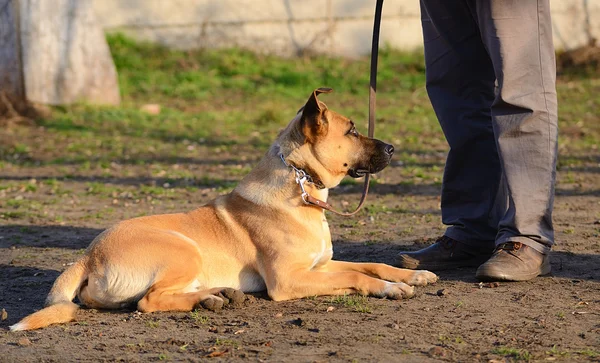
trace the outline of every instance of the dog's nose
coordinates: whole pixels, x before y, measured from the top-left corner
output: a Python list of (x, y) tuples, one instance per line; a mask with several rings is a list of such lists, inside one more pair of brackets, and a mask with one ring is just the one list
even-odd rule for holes
[(387, 145), (384, 149), (384, 151), (386, 154), (391, 156), (394, 152), (394, 146), (392, 145)]

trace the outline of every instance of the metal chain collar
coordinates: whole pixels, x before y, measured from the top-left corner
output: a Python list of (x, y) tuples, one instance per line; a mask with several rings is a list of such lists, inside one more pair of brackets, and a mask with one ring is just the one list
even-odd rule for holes
[(298, 168), (291, 164), (287, 163), (283, 155), (284, 154), (279, 154), (282, 161), (286, 166), (292, 168), (295, 174), (295, 181), (300, 187), (302, 192), (301, 197), (304, 203), (308, 205), (312, 204), (307, 201), (308, 192), (305, 190), (304, 183), (307, 182), (313, 183), (313, 180), (311, 176), (307, 174), (304, 170)]

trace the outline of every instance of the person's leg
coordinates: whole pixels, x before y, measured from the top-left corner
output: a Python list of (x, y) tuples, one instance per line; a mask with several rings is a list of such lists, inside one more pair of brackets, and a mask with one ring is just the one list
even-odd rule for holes
[[(400, 252), (397, 262), (402, 267), (436, 269), (473, 265), (477, 266), (486, 260), (493, 250), (499, 218), (506, 211), (506, 199), (500, 188), (501, 170), (492, 123), (490, 108), (494, 100), (495, 76), (493, 66), (481, 38), (472, 1), (421, 0), (421, 8), (426, 68), (426, 80), (428, 94), (450, 148), (445, 167), (442, 188), (441, 206), (443, 223), (450, 226), (446, 231), (444, 237), (429, 249), (411, 253)], [(459, 240), (460, 251), (454, 251)], [(496, 203), (499, 193), (500, 203)]]
[(506, 0), (502, 1), (482, 0), (476, 2), (478, 21), (484, 43), (493, 63), (498, 85), (498, 91), (491, 108), (492, 116), (508, 197), (508, 210), (500, 221), (496, 244), (500, 247), (491, 259), (478, 270), (477, 277), (484, 279), (525, 280), (551, 271), (547, 255), (554, 240), (552, 219), (557, 151), (557, 101), (555, 83), (556, 73), (549, 0)]

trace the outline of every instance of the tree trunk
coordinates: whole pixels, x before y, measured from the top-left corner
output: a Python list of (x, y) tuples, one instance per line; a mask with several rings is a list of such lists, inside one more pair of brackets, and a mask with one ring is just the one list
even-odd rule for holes
[[(102, 30), (95, 18), (90, 0), (8, 0), (8, 3), (19, 1), (19, 21), (22, 65), (26, 99), (31, 102), (54, 105), (61, 105), (82, 102), (98, 104), (119, 104), (120, 100), (116, 70)], [(0, 0), (1, 4), (7, 0)]]
[(0, 108), (6, 107), (6, 102), (21, 103), (24, 101), (24, 88), (20, 57), (20, 47), (18, 27), (18, 3), (14, 0), (0, 0), (0, 99)]

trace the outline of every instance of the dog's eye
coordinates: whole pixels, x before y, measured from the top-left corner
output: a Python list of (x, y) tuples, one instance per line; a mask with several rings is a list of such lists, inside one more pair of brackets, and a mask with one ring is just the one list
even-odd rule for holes
[(354, 125), (353, 125), (351, 129), (347, 132), (347, 134), (357, 137), (359, 136), (359, 134)]

